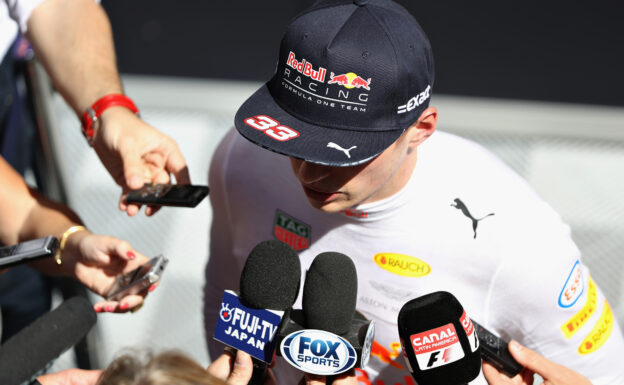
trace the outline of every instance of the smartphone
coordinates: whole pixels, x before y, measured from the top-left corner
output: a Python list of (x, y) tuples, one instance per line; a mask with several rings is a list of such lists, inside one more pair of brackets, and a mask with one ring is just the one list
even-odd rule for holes
[(153, 205), (185, 207), (195, 207), (209, 194), (209, 187), (201, 185), (193, 185), (151, 184), (147, 184), (139, 190), (134, 190), (129, 192), (126, 198), (126, 203), (135, 203)]
[(23, 242), (9, 246), (0, 247), (0, 268), (4, 268), (20, 264), (29, 262), (33, 260), (53, 256), (56, 252), (59, 246), (59, 242), (57, 238), (53, 236), (49, 236), (45, 237)]
[(168, 263), (168, 259), (159, 254), (146, 263), (131, 271), (119, 276), (113, 286), (107, 294), (106, 299), (116, 301), (128, 295), (137, 294), (141, 292), (160, 280), (163, 274), (164, 270)]
[(524, 367), (514, 359), (508, 349), (508, 342), (495, 335), (473, 320), (472, 320), (478, 336), (481, 349), (482, 358), (496, 368), (496, 369), (510, 377), (513, 377), (519, 373)]

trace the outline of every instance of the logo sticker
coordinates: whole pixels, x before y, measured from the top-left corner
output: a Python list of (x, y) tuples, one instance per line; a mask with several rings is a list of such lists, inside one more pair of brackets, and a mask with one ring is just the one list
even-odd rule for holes
[(417, 258), (396, 253), (379, 253), (373, 256), (374, 262), (381, 268), (397, 275), (411, 277), (422, 277), (428, 275), (431, 271), (431, 267), (423, 261)]
[(405, 104), (398, 107), (397, 114), (402, 114), (413, 110), (419, 106), (424, 102), (430, 97), (430, 93), (431, 87), (429, 84), (424, 91), (413, 97)]
[(290, 51), (287, 60), (286, 64), (290, 67), (294, 69), (305, 76), (317, 81), (324, 83), (326, 72), (327, 72), (325, 68), (321, 67), (320, 66), (318, 70), (314, 70), (312, 64), (304, 59), (300, 62), (296, 60), (295, 52)]
[(417, 296), (411, 291), (403, 288), (395, 287), (378, 282), (374, 281), (369, 281), (369, 283), (373, 288), (387, 297), (394, 300), (404, 302), (410, 298), (414, 298)]
[(484, 216), (479, 218), (475, 218), (470, 212), (464, 203), (459, 198), (455, 198), (451, 206), (461, 211), (465, 216), (471, 220), (472, 224), (473, 233), (474, 233), (473, 239), (476, 239), (477, 235), (477, 229), (479, 221), (480, 221), (490, 216), (496, 215), (494, 213), (490, 213)]
[(355, 365), (357, 357), (355, 350), (345, 339), (332, 333), (320, 330), (310, 329), (294, 332), (285, 337), (281, 344), (280, 348), (282, 355), (290, 364), (304, 372), (321, 375), (332, 375), (342, 373), (350, 369)]
[(235, 293), (229, 290), (224, 292), (221, 307), (214, 334), (214, 338), (219, 341), (236, 349), (245, 351), (252, 356), (265, 362), (271, 362), (272, 360), (276, 342), (274, 338), (282, 318), (283, 312), (263, 309), (250, 308), (243, 305)]
[(297, 138), (300, 134), (295, 130), (287, 126), (280, 125), (278, 121), (266, 115), (256, 115), (258, 116), (251, 117), (244, 120), (245, 124), (257, 130), (262, 131), (268, 136), (278, 141), (282, 142)]
[(343, 152), (349, 159), (351, 158), (350, 151), (357, 148), (357, 146), (352, 146), (347, 149), (343, 148), (339, 145), (333, 142), (329, 142), (327, 145), (328, 148), (332, 148)]
[(363, 88), (370, 91), (371, 78), (365, 79), (352, 72), (350, 72), (343, 74), (334, 74), (332, 71), (330, 74), (330, 79), (326, 84), (337, 84), (343, 86), (348, 89), (357, 88)]
[(566, 339), (570, 338), (580, 330), (588, 321), (595, 312), (597, 308), (597, 304), (598, 296), (596, 286), (590, 276), (589, 280), (587, 300), (584, 306), (581, 310), (562, 325), (561, 329)]
[(582, 272), (581, 268), (580, 261), (577, 260), (573, 266), (571, 271), (568, 276), (559, 296), (558, 305), (563, 308), (568, 308), (572, 306), (577, 302), (584, 290), (584, 285), (582, 277)]
[(460, 342), (453, 324), (449, 323), (440, 327), (410, 336), (410, 343), (416, 357), (418, 365), (421, 370), (428, 370), (454, 362), (464, 357), (464, 353)]
[(460, 322), (468, 338), (470, 343), (471, 351), (474, 352), (479, 348), (479, 343), (478, 336), (475, 329), (473, 324), (470, 318), (469, 318), (464, 310), (462, 315), (460, 318)]
[(605, 300), (603, 311), (598, 321), (590, 333), (581, 344), (578, 349), (579, 354), (584, 355), (590, 354), (598, 349), (607, 341), (611, 334), (614, 322), (613, 314), (607, 301)]
[(370, 217), (368, 213), (360, 210), (352, 209), (346, 209), (339, 212), (348, 217), (366, 218)]
[(307, 249), (310, 244), (310, 226), (296, 219), (281, 211), (277, 210), (274, 225), (274, 236), (279, 240), (288, 244), (296, 251)]

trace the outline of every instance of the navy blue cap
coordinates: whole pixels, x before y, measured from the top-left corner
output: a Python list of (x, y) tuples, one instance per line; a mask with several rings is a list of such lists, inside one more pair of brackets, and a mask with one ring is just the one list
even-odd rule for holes
[(276, 74), (239, 108), (235, 118), (235, 125), (242, 135), (256, 144), (278, 153), (315, 163), (333, 166), (352, 166), (369, 161), (389, 147), (420, 115), (428, 106), (434, 79), (433, 57), (428, 39), (418, 23), (406, 9), (390, 0), (367, 0), (344, 1), (320, 1), (295, 18), (288, 27), (282, 40)]

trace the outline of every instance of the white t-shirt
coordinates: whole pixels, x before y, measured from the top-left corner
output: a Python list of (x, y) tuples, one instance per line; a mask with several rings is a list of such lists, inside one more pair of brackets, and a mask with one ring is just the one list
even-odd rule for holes
[(31, 13), (43, 0), (2, 0), (0, 3), (0, 60), (4, 57), (13, 41), (17, 35), (18, 29), (23, 33), (25, 33), (27, 29), (27, 23)]
[[(237, 289), (241, 270), (251, 249), (262, 240), (279, 238), (298, 248), (303, 270), (307, 269), (316, 255), (328, 251), (340, 252), (352, 258), (357, 268), (358, 280), (357, 310), (376, 322), (375, 340), (369, 364), (365, 371), (356, 371), (361, 384), (389, 385), (414, 383), (401, 356), (397, 324), (397, 312), (408, 300), (436, 291), (448, 291), (456, 296), (470, 317), (507, 340), (513, 338), (551, 359), (587, 376), (595, 384), (624, 384), (624, 342), (621, 332), (603, 295), (580, 260), (580, 252), (571, 239), (569, 228), (524, 180), (478, 144), (438, 131), (419, 147), (418, 161), (409, 183), (399, 192), (390, 198), (356, 207), (343, 213), (328, 214), (311, 207), (286, 158), (250, 143), (232, 129), (215, 152), (209, 176), (213, 214), (209, 260), (206, 270), (205, 309), (206, 330), (212, 356), (222, 351), (222, 346), (211, 339), (224, 289)], [(280, 359), (275, 370), (280, 384), (295, 385), (302, 375)], [(472, 384), (487, 384), (481, 374)], [(302, 306), (300, 296), (294, 308)]]

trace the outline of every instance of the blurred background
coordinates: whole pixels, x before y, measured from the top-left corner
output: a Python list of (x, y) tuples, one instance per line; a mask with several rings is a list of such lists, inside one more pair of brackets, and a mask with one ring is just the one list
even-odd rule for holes
[[(622, 46), (624, 2), (606, 1), (580, 4), (530, 1), (509, 4), (489, 0), (478, 2), (419, 2), (402, 0), (430, 37), (435, 57), (436, 77), (432, 102), (440, 112), (439, 128), (475, 140), (494, 152), (525, 178), (569, 223), (584, 260), (612, 305), (620, 325), (624, 327), (624, 206), (621, 195), (624, 189), (624, 57)], [(232, 126), (234, 113), (240, 104), (273, 73), (282, 33), (292, 17), (313, 1), (236, 1), (222, 2), (179, 0), (175, 3), (150, 0), (117, 1), (102, 0), (113, 28), (119, 66), (127, 94), (135, 100), (145, 120), (177, 140), (187, 160), (193, 183), (205, 185), (212, 152), (227, 129)], [(39, 183), (78, 212), (92, 232), (114, 235), (129, 240), (134, 247), (150, 257), (163, 252), (171, 261), (161, 284), (137, 314), (100, 314), (96, 330), (90, 334), (86, 355), (93, 366), (105, 367), (119, 350), (128, 347), (181, 348), (206, 365), (208, 361), (202, 318), (203, 269), (207, 259), (210, 208), (206, 200), (194, 209), (163, 208), (154, 218), (129, 218), (117, 209), (119, 190), (81, 134), (78, 119), (48, 84), (40, 69), (35, 71), (39, 110), (46, 118), (40, 166), (50, 177)], [(57, 361), (55, 370), (75, 365), (71, 353)]]

